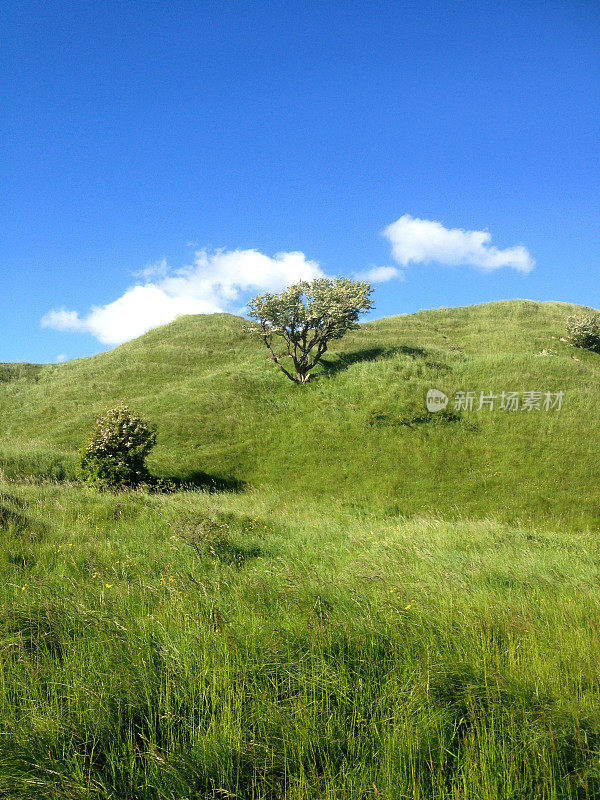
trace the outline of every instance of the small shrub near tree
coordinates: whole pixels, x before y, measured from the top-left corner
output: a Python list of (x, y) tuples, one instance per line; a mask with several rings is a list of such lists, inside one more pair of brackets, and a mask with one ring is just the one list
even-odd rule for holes
[(568, 333), (568, 337), (571, 344), (577, 347), (595, 351), (600, 351), (600, 314), (578, 314), (568, 317), (566, 325)]
[(89, 440), (79, 451), (79, 477), (89, 485), (104, 489), (121, 489), (134, 488), (152, 481), (144, 460), (156, 443), (156, 430), (141, 418), (130, 411), (126, 405), (122, 404), (109, 410), (102, 416), (97, 419), (95, 428)]

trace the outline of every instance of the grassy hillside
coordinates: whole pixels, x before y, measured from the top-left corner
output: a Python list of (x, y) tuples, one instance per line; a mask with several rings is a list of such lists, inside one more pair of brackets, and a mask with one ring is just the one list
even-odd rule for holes
[[(425, 312), (368, 323), (337, 344), (309, 386), (295, 387), (267, 362), (261, 345), (247, 339), (242, 319), (227, 315), (185, 317), (103, 355), (59, 365), (0, 365), (0, 759), (1, 800), (498, 800), (595, 800), (600, 797), (599, 557), (598, 520), (598, 355), (573, 349), (560, 340), (571, 305), (517, 301)], [(212, 491), (100, 494), (69, 482), (75, 450), (99, 413), (122, 399), (158, 425), (159, 443), (152, 456), (152, 470)], [(562, 411), (482, 411), (443, 416), (424, 413), (424, 394), (432, 386), (447, 391), (565, 391)]]
[[(37, 368), (12, 366), (12, 373), (0, 381), (0, 464), (7, 477), (32, 474), (67, 477), (72, 473), (75, 451), (98, 414), (123, 398), (159, 427), (159, 442), (150, 464), (156, 473), (201, 484), (214, 476), (224, 485), (270, 486), (297, 495), (336, 497), (355, 507), (402, 514), (427, 512), (446, 517), (491, 517), (513, 522), (596, 529), (600, 511), (597, 492), (600, 407), (597, 398), (600, 356), (578, 350), (561, 341), (566, 316), (577, 308), (567, 304), (512, 301), (462, 308), (433, 310), (366, 323), (333, 347), (311, 385), (297, 388), (267, 361), (264, 346), (247, 338), (242, 318), (226, 315), (184, 317), (111, 351), (91, 358)], [(453, 399), (456, 390), (483, 391), (565, 391), (563, 410), (512, 413), (500, 410), (464, 412), (456, 420), (424, 414), (424, 395), (430, 387), (442, 389)]]

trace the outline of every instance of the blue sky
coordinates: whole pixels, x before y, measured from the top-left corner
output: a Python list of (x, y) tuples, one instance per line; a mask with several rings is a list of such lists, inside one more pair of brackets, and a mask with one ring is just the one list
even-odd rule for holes
[(600, 243), (600, 4), (594, 1), (436, 2), (251, 2), (36, 2), (5, 0), (0, 11), (1, 134), (0, 273), (0, 361), (52, 361), (100, 352), (178, 313), (241, 309), (251, 293), (277, 289), (295, 278), (322, 274), (375, 277), (374, 317), (509, 298), (554, 299), (600, 307), (599, 261)]

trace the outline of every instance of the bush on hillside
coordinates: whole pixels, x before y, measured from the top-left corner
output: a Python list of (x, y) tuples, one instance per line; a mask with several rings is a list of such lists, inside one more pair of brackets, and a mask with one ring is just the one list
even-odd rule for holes
[(600, 350), (600, 315), (596, 314), (578, 314), (573, 316), (568, 317), (566, 325), (569, 336), (569, 340), (572, 345), (586, 349), (597, 351)]
[(156, 442), (156, 434), (155, 429), (138, 416), (129, 411), (128, 407), (121, 404), (97, 419), (95, 428), (89, 440), (79, 451), (79, 477), (89, 485), (107, 489), (118, 489), (133, 488), (149, 481), (150, 476), (144, 461)]

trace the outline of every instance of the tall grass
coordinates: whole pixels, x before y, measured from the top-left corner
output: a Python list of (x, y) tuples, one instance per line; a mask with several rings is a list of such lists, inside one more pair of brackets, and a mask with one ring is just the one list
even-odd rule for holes
[(599, 767), (600, 694), (598, 621), (599, 546), (593, 533), (509, 527), (492, 520), (449, 522), (427, 516), (409, 518), (349, 510), (344, 504), (294, 498), (274, 492), (98, 495), (70, 487), (4, 485), (1, 498), (0, 665), (0, 797), (15, 798), (280, 798), (494, 798), (591, 798), (600, 796)]

